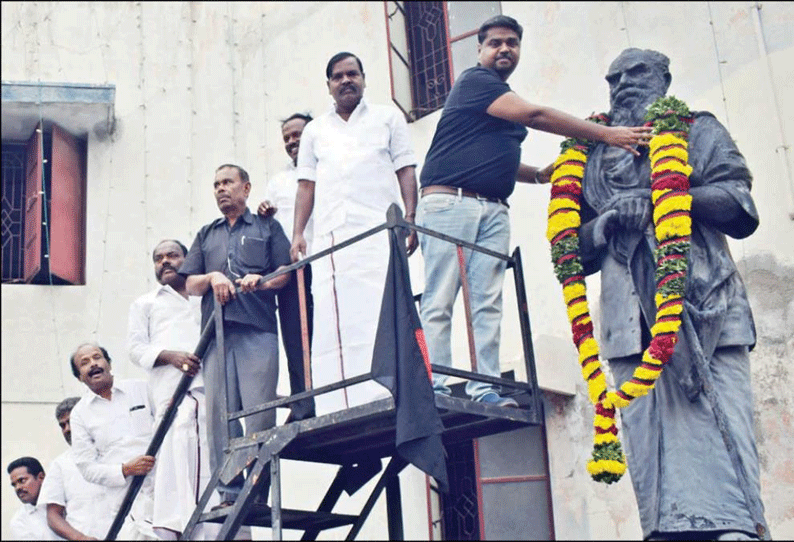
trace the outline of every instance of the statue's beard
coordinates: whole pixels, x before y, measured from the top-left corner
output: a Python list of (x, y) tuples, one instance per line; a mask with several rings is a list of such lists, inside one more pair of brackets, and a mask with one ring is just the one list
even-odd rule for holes
[(638, 126), (643, 124), (646, 111), (646, 106), (643, 104), (638, 104), (632, 107), (614, 107), (610, 113), (611, 124), (619, 126)]

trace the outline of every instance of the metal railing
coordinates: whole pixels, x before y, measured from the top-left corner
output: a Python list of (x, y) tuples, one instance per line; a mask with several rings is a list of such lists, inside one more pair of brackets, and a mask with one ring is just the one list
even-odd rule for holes
[[(305, 284), (303, 280), (304, 266), (387, 229), (400, 228), (435, 237), (456, 245), (462, 285), (471, 371), (431, 364), (433, 373), (493, 384), (525, 392), (529, 395), (530, 407), (534, 412), (540, 412), (541, 407), (535, 368), (535, 361), (520, 251), (517, 247), (510, 257), (469, 242), (405, 221), (399, 208), (393, 204), (387, 212), (386, 222), (306, 258), (264, 276), (259, 280), (260, 284), (287, 273), (296, 272), (298, 283), (306, 391), (235, 412), (224, 412), (227, 422), (280, 407), (285, 407), (295, 402), (350, 386), (372, 379), (372, 373), (367, 373), (314, 389), (312, 388)], [(464, 248), (486, 254), (506, 262), (508, 269), (513, 269), (527, 381), (523, 382), (478, 373), (471, 310), (469, 299), (470, 289), (467, 278)], [(190, 375), (184, 373), (146, 451), (146, 455), (156, 456), (193, 379)], [(204, 327), (194, 353), (202, 362), (213, 339), (217, 337), (218, 363), (223, 364), (225, 360), (225, 349), (223, 345), (223, 330), (222, 307), (216, 299), (213, 314)], [(141, 488), (146, 475), (134, 476), (105, 540), (115, 540)], [(273, 537), (280, 539), (280, 518), (273, 517)], [(227, 449), (235, 447), (235, 442), (244, 439), (228, 439), (228, 422), (225, 437)], [(206, 506), (206, 499), (202, 498), (198, 506)], [(217, 482), (217, 472), (211, 477)], [(227, 402), (221, 401), (224, 409)], [(237, 294), (242, 293), (238, 287)], [(220, 533), (228, 532), (227, 528)]]

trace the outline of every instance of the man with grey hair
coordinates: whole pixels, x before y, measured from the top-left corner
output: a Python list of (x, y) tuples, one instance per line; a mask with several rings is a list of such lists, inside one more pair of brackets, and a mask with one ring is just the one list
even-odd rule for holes
[[(688, 139), (692, 230), (684, 300), (683, 323), (674, 353), (651, 393), (620, 411), (629, 467), (637, 498), (644, 537), (651, 539), (750, 539), (769, 536), (760, 497), (759, 467), (753, 429), (753, 406), (748, 351), (755, 345), (756, 335), (745, 288), (729, 250), (725, 235), (742, 240), (757, 229), (759, 217), (750, 194), (751, 174), (729, 133), (711, 113), (697, 112)], [(597, 144), (588, 155), (584, 177), (580, 252), (586, 273), (601, 271), (601, 354), (608, 359), (617, 386), (631, 378), (651, 337), (649, 325), (656, 321), (653, 213), (648, 152), (636, 156), (618, 148)], [(637, 126), (643, 124), (647, 106), (666, 94), (672, 78), (667, 57), (657, 51), (626, 49), (611, 63), (606, 77), (610, 91), (610, 117), (612, 125)]]
[[(223, 321), (225, 366), (221, 366), (217, 338), (213, 339), (207, 349), (203, 365), (206, 390), (210, 469), (213, 473), (224, 464), (226, 439), (243, 436), (239, 418), (230, 423), (221, 417), (223, 410), (232, 412), (266, 403), (275, 399), (278, 374), (278, 345), (275, 294), (291, 279), (291, 274), (284, 274), (260, 284), (261, 278), (289, 264), (289, 242), (280, 224), (270, 216), (253, 215), (247, 205), (251, 184), (248, 173), (236, 164), (223, 164), (216, 169), (213, 184), (214, 196), (222, 215), (200, 229), (178, 272), (186, 278), (186, 288), (189, 295), (202, 296), (201, 313), (202, 329), (213, 315), (215, 300), (223, 306)], [(276, 420), (275, 409), (246, 416), (246, 435), (272, 428)], [(232, 506), (243, 486), (242, 474), (224, 484), (218, 484), (222, 507)], [(258, 497), (266, 503), (269, 484), (269, 470)], [(234, 470), (241, 471), (244, 464), (235, 457)]]
[(49, 527), (56, 533), (67, 540), (96, 540), (105, 536), (113, 520), (111, 513), (107, 506), (103, 487), (86, 481), (77, 467), (71, 445), (72, 441), (70, 419), (72, 409), (79, 401), (80, 397), (69, 397), (60, 402), (55, 408), (55, 416), (65, 440), (70, 447), (52, 461), (48, 469), (48, 474), (42, 486), (39, 499), (46, 507)]

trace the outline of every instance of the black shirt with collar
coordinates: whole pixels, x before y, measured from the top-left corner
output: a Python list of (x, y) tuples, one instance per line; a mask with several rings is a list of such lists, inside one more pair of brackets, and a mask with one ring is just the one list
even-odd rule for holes
[[(265, 217), (253, 214), (247, 208), (231, 228), (225, 216), (218, 218), (200, 229), (179, 271), (184, 276), (205, 274), (216, 271), (221, 272), (233, 282), (249, 273), (265, 275), (274, 271), (280, 266), (290, 264), (290, 244), (279, 222), (271, 216)], [(224, 306), (224, 321), (252, 326), (266, 332), (277, 333), (275, 291), (269, 290), (239, 294)], [(210, 287), (202, 298), (202, 330), (210, 318), (214, 308), (213, 291)]]

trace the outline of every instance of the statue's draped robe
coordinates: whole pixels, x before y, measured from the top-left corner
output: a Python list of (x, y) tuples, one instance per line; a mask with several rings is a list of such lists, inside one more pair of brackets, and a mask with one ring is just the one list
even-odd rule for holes
[[(698, 374), (691, 345), (682, 331), (673, 357), (651, 393), (621, 410), (622, 430), (645, 538), (655, 532), (738, 530), (756, 534), (757, 530), (709, 401), (702, 391), (703, 375)], [(740, 239), (751, 234), (758, 226), (758, 215), (750, 195), (751, 174), (728, 132), (710, 113), (698, 113), (689, 138), (690, 185), (719, 187), (743, 209), (739, 217), (719, 229), (694, 219), (685, 298), (686, 309), (694, 325), (711, 373), (705, 378), (714, 382), (717, 399), (730, 422), (727, 430), (745, 470), (751, 497), (760, 505), (759, 469), (753, 430), (753, 405), (751, 391), (748, 352), (755, 344), (755, 330), (746, 292), (730, 253), (724, 234)], [(617, 385), (630, 378), (650, 337), (647, 323), (655, 322), (654, 235), (652, 223), (645, 232), (621, 230), (609, 237), (607, 243), (582, 256), (587, 273), (601, 271), (600, 342), (602, 356), (608, 360)], [(637, 158), (625, 151), (599, 143), (588, 156), (583, 185), (582, 223), (593, 220), (608, 208), (612, 199), (633, 190), (649, 193), (650, 169), (647, 149)], [(592, 238), (582, 246), (593, 246)]]

